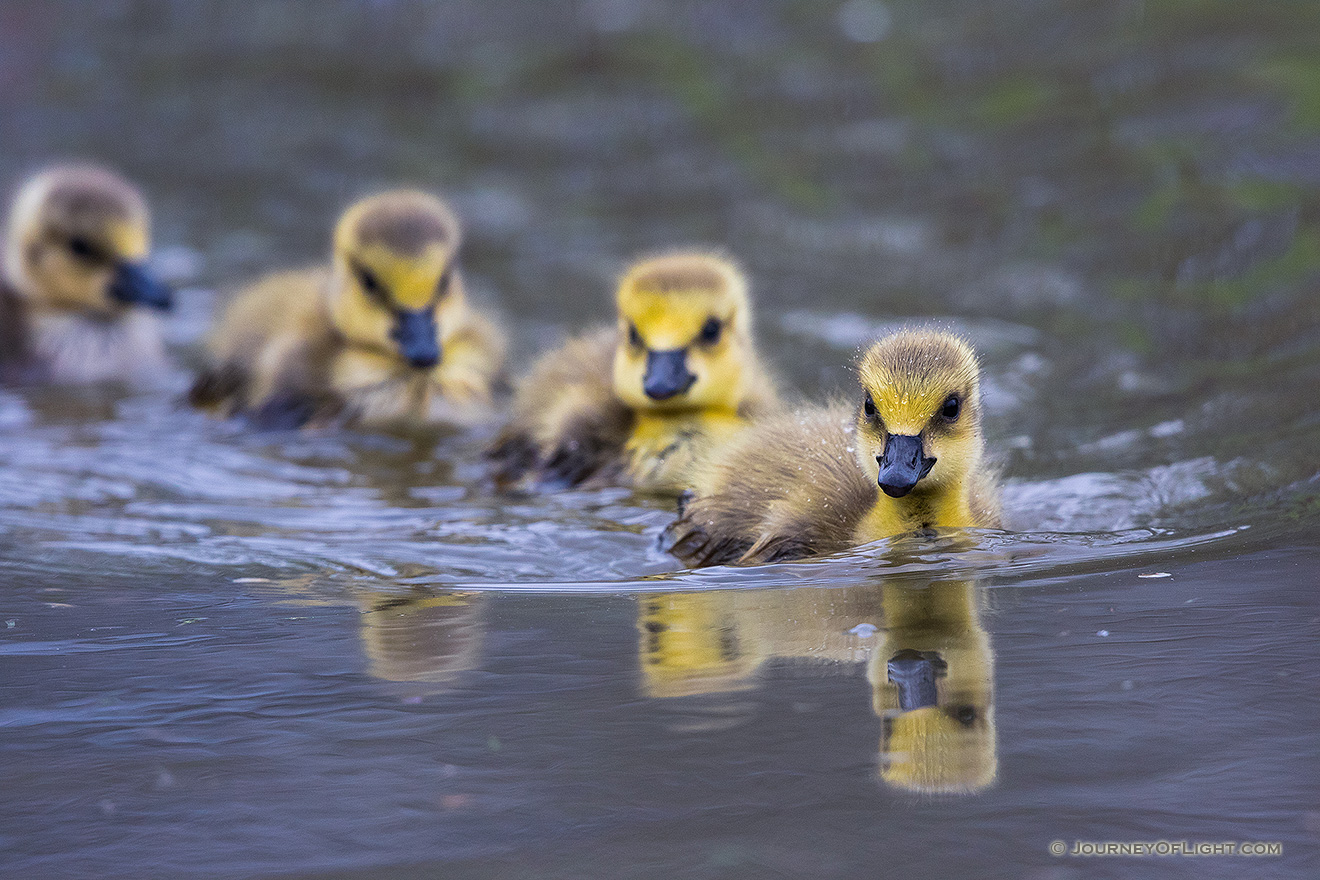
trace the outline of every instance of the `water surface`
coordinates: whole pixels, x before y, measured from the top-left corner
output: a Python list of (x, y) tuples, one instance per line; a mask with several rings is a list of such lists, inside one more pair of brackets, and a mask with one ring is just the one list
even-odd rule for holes
[[(1320, 848), (1318, 655), (1320, 547), (1320, 103), (1316, 7), (1293, 3), (897, 3), (486, 3), (64, 4), (0, 6), (0, 176), (12, 183), (53, 155), (100, 157), (141, 181), (157, 211), (157, 264), (182, 290), (168, 330), (179, 364), (152, 389), (0, 390), (0, 860), (3, 874), (28, 877), (838, 877), (906, 873), (1033, 878), (1307, 876)], [(752, 569), (681, 572), (655, 546), (672, 504), (618, 490), (496, 497), (476, 458), (488, 433), (404, 438), (351, 433), (257, 434), (189, 412), (178, 403), (213, 306), (263, 268), (321, 258), (335, 211), (365, 191), (402, 182), (448, 195), (469, 225), (464, 267), (479, 298), (509, 317), (518, 362), (606, 314), (612, 278), (635, 254), (678, 243), (713, 242), (739, 257), (753, 280), (759, 335), (791, 394), (850, 394), (849, 365), (868, 340), (902, 323), (934, 321), (967, 334), (983, 355), (990, 447), (1005, 471), (1010, 530), (870, 546), (836, 558)], [(1283, 856), (1082, 860), (1048, 854), (1051, 841), (1277, 841)], [(902, 711), (888, 665), (907, 650), (937, 659), (940, 716)]]

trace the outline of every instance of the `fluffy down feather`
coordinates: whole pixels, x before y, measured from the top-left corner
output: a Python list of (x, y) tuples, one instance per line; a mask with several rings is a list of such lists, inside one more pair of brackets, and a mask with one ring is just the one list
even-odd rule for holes
[(693, 491), (687, 498), (678, 520), (668, 527), (662, 539), (664, 547), (691, 567), (725, 564), (753, 564), (834, 552), (850, 547), (857, 524), (876, 501), (877, 488), (868, 482), (858, 467), (854, 451), (854, 413), (844, 404), (766, 419), (743, 433), (719, 457), (702, 468)]

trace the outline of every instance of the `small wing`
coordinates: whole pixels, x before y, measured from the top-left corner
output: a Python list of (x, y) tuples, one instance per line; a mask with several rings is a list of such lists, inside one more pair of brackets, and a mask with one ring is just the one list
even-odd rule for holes
[(188, 394), (189, 403), (223, 416), (243, 414), (257, 427), (276, 429), (296, 427), (333, 418), (342, 411), (342, 402), (328, 386), (328, 363), (336, 343), (319, 303), (328, 275), (323, 269), (276, 272), (240, 292), (228, 305), (207, 342), (214, 363), (199, 375)]
[(195, 407), (212, 411), (230, 411), (234, 401), (241, 398), (248, 383), (246, 372), (235, 364), (223, 364), (204, 369), (198, 376), (188, 391), (187, 398), (188, 402)]
[(847, 409), (828, 409), (775, 417), (753, 425), (703, 467), (691, 497), (684, 502), (679, 518), (662, 533), (661, 546), (691, 567), (725, 564), (757, 564), (834, 552), (850, 546), (858, 523), (875, 501), (876, 493), (853, 458), (852, 415)]
[(605, 328), (572, 340), (542, 358), (519, 385), (514, 402), (514, 416), (485, 453), (494, 466), (493, 475), (498, 486), (509, 487), (527, 479), (565, 486), (577, 485), (593, 477), (603, 476), (622, 466), (622, 453), (632, 425), (632, 412), (613, 395), (612, 375), (616, 330)]
[(344, 412), (343, 402), (333, 395), (306, 392), (295, 389), (281, 389), (257, 406), (247, 411), (246, 416), (253, 426), (265, 430), (290, 430), (307, 426), (320, 426), (334, 420)]
[(0, 274), (0, 382), (18, 384), (37, 378), (40, 371), (33, 359), (27, 310), (21, 298), (4, 281)]

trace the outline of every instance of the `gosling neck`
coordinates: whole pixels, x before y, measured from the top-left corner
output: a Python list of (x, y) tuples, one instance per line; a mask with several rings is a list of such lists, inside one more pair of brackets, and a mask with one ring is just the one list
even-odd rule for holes
[(741, 425), (744, 421), (736, 408), (721, 406), (711, 406), (702, 408), (680, 409), (634, 409), (633, 437), (650, 435), (690, 433), (694, 431), (705, 432), (720, 429), (725, 426)]
[(874, 504), (858, 525), (856, 536), (859, 543), (866, 543), (899, 534), (925, 529), (971, 527), (977, 525), (971, 512), (970, 491), (966, 479), (961, 478), (951, 483), (922, 491), (915, 491), (901, 498), (893, 498), (879, 491)]

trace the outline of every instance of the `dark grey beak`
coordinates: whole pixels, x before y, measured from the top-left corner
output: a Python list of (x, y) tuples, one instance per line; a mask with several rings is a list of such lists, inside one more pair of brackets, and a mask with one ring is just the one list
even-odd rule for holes
[(686, 392), (696, 380), (696, 376), (687, 370), (686, 363), (686, 351), (681, 349), (662, 351), (648, 351), (646, 369), (643, 381), (643, 389), (646, 395), (654, 400), (662, 401)]
[(170, 288), (158, 280), (138, 264), (124, 262), (117, 264), (109, 289), (110, 298), (125, 304), (144, 306), (162, 311), (168, 311), (172, 305), (172, 292)]
[(879, 465), (878, 486), (890, 497), (898, 498), (907, 495), (930, 470), (936, 462), (936, 458), (924, 456), (921, 437), (909, 435), (890, 435), (887, 440), (884, 453), (877, 458)]
[(887, 672), (889, 680), (897, 686), (900, 710), (906, 712), (924, 707), (937, 705), (936, 672), (933, 662), (915, 651), (906, 649), (897, 653), (888, 661)]
[(433, 367), (441, 361), (441, 347), (438, 339), (439, 333), (433, 310), (424, 309), (415, 311), (401, 310), (396, 313), (395, 324), (390, 333), (391, 338), (397, 343), (401, 354), (410, 365), (419, 369), (425, 369)]

